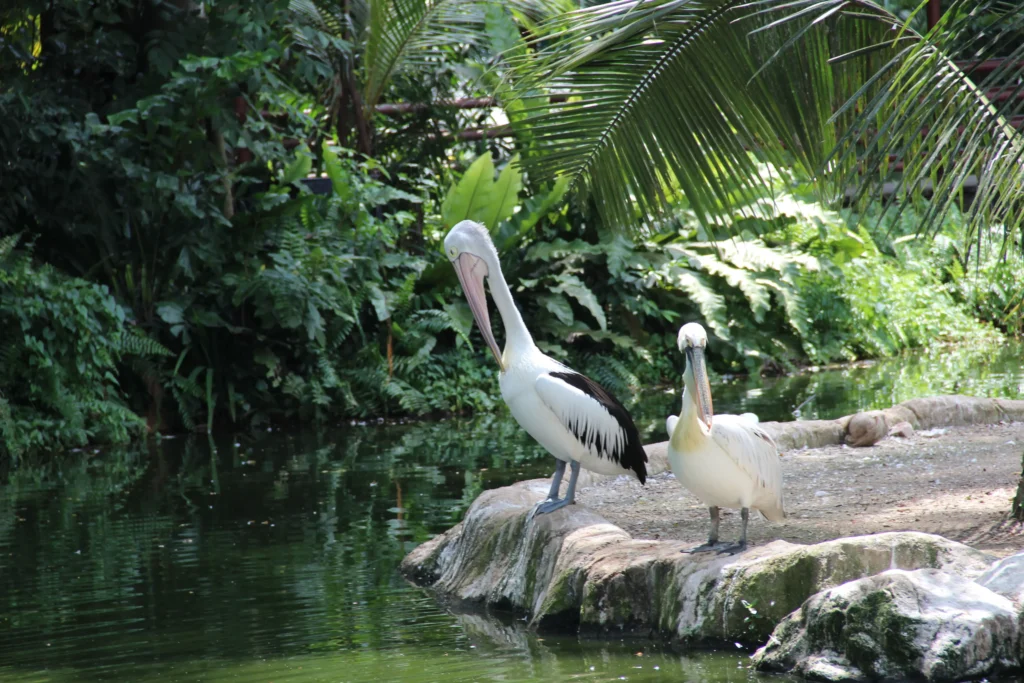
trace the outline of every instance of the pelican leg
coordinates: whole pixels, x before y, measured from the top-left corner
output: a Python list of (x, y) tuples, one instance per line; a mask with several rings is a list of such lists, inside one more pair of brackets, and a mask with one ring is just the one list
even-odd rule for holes
[(709, 511), (711, 522), (711, 528), (708, 540), (705, 544), (682, 550), (683, 553), (696, 553), (707, 552), (722, 549), (722, 544), (718, 541), (720, 519), (719, 508), (716, 506), (710, 506)]
[(570, 467), (571, 471), (570, 479), (566, 496), (560, 500), (558, 497), (558, 492), (561, 480), (563, 476), (566, 464), (564, 461), (559, 460), (553, 477), (551, 491), (550, 489), (548, 499), (541, 503), (535, 508), (534, 515), (545, 514), (574, 503), (575, 489), (576, 483), (580, 468), (579, 463), (573, 462)]
[(562, 460), (557, 460), (556, 469), (553, 475), (551, 486), (547, 499), (548, 501), (557, 500), (561, 481), (563, 477), (566, 465), (566, 462)]
[(719, 550), (719, 554), (727, 554), (732, 555), (747, 550), (747, 528), (749, 516), (749, 508), (745, 507), (741, 509), (741, 533), (740, 540), (736, 543), (727, 545)]

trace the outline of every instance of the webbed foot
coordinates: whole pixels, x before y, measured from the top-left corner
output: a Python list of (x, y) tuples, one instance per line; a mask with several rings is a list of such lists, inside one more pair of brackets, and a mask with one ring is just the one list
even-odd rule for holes
[(747, 548), (747, 543), (744, 541), (728, 544), (726, 544), (718, 549), (718, 554), (724, 554), (733, 555), (745, 551)]
[(714, 542), (708, 542), (694, 547), (681, 550), (682, 553), (688, 554), (692, 554), (717, 551), (729, 544), (716, 541)]
[(542, 502), (537, 505), (534, 510), (534, 516), (549, 513), (570, 505), (574, 501), (570, 501), (567, 497), (560, 499), (549, 499)]

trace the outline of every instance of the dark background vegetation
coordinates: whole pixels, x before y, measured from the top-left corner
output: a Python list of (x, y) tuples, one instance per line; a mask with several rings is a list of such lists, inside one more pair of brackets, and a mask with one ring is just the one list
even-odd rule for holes
[[(416, 46), (414, 57), (387, 59), (388, 43), (366, 39), (365, 26), (377, 20), (402, 36), (402, 16), (364, 16), (345, 3), (256, 0), (246, 3), (145, 0), (38, 0), (0, 11), (0, 335), (0, 461), (103, 443), (123, 443), (151, 431), (212, 430), (221, 425), (252, 429), (269, 423), (495, 410), (499, 408), (493, 364), (488, 363), (450, 267), (438, 247), (446, 230), (463, 217), (483, 220), (494, 235), (518, 303), (540, 346), (626, 396), (640, 386), (677, 381), (676, 329), (687, 320), (701, 320), (711, 333), (716, 372), (781, 372), (799, 365), (884, 356), (938, 342), (993, 340), (1022, 331), (1020, 248), (984, 247), (967, 262), (959, 213), (954, 210), (933, 239), (917, 239), (914, 209), (881, 218), (824, 209), (800, 172), (758, 161), (773, 186), (717, 231), (699, 223), (684, 199), (641, 240), (566, 200), (565, 184), (536, 184), (510, 161), (534, 153), (528, 137), (490, 137), (473, 132), (517, 116), (516, 110), (462, 109), (438, 103), (502, 93), (502, 55), (520, 47), (535, 18), (524, 10), (482, 5), (477, 33)], [(384, 115), (377, 104), (427, 104)]]

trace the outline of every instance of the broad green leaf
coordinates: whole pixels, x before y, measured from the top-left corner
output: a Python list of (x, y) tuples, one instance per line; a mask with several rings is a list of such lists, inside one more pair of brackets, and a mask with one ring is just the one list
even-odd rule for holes
[(494, 54), (504, 54), (505, 58), (521, 56), (525, 53), (526, 47), (518, 26), (506, 7), (498, 3), (488, 3), (485, 8), (484, 15), (484, 26), (490, 41), (490, 47)]
[(184, 310), (182, 304), (175, 302), (165, 302), (158, 305), (156, 310), (159, 317), (165, 322), (171, 325), (180, 324), (184, 322), (183, 314)]
[(449, 229), (463, 220), (473, 220), (483, 222), (486, 218), (495, 199), (494, 167), (489, 153), (485, 153), (472, 164), (457, 184), (450, 189), (442, 204), (442, 220)]
[(565, 293), (575, 299), (591, 313), (597, 321), (602, 331), (607, 329), (607, 321), (603, 309), (593, 292), (576, 276), (563, 274), (558, 277), (559, 283), (552, 291)]
[(350, 185), (338, 155), (331, 146), (324, 142), (322, 151), (325, 170), (332, 184), (332, 188), (335, 194), (344, 200), (348, 198), (351, 192)]
[(285, 185), (293, 183), (308, 176), (312, 167), (312, 155), (307, 145), (303, 144), (296, 149), (296, 156), (295, 160), (283, 169), (280, 182)]
[(368, 298), (373, 306), (379, 321), (384, 321), (391, 317), (391, 311), (386, 294), (375, 284), (370, 284), (367, 288)]
[(546, 295), (539, 298), (544, 308), (556, 316), (561, 323), (565, 325), (572, 325), (575, 320), (571, 305), (564, 296), (557, 295)]
[(481, 220), (490, 232), (494, 232), (497, 227), (511, 216), (518, 203), (518, 196), (522, 188), (522, 173), (518, 166), (519, 155), (515, 155), (508, 163), (502, 171), (492, 189), (493, 201), (483, 212), (483, 219)]
[(551, 190), (544, 194), (527, 199), (523, 204), (523, 208), (513, 217), (512, 221), (502, 226), (495, 238), (496, 245), (501, 253), (515, 246), (526, 236), (543, 217), (554, 210), (563, 200), (568, 189), (569, 180), (568, 176), (561, 176), (556, 180)]

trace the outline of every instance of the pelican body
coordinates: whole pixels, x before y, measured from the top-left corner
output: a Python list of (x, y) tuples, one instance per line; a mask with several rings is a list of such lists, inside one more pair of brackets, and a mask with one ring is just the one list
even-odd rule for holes
[[(711, 519), (711, 529), (708, 542), (683, 552), (717, 551), (731, 554), (745, 550), (749, 509), (756, 509), (773, 522), (785, 518), (782, 471), (777, 446), (769, 435), (759, 427), (756, 415), (714, 415), (704, 356), (708, 338), (703, 327), (696, 323), (688, 323), (679, 330), (678, 347), (685, 354), (684, 389), (680, 415), (667, 417), (666, 426), (669, 434), (668, 461), (677, 480), (708, 506)], [(721, 507), (741, 509), (742, 528), (739, 542), (731, 544), (718, 543), (719, 511)]]
[[(500, 369), (499, 382), (501, 394), (516, 422), (558, 460), (547, 499), (537, 507), (536, 514), (543, 514), (574, 503), (575, 489), (580, 467), (602, 474), (635, 474), (641, 483), (645, 483), (647, 457), (641, 443), (638, 431), (627, 410), (601, 385), (541, 352), (534, 342), (520, 315), (501, 270), (497, 252), (486, 229), (473, 221), (465, 220), (454, 226), (445, 239), (445, 251), (457, 274), (476, 322)], [(489, 280), (490, 291), (507, 333), (505, 347), (500, 351), (491, 330), (484, 286), (484, 278)], [(559, 488), (567, 463), (571, 471), (566, 497), (558, 499)]]

